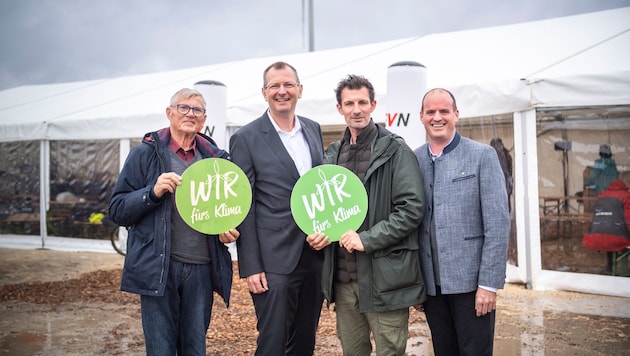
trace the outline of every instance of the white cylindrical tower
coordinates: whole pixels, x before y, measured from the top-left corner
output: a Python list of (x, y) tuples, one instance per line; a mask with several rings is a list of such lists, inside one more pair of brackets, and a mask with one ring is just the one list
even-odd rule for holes
[(205, 80), (194, 83), (194, 88), (202, 93), (206, 102), (206, 113), (207, 117), (205, 126), (201, 132), (207, 135), (211, 136), (219, 148), (227, 150), (226, 133), (227, 111), (227, 87), (221, 82), (210, 80)]
[(426, 133), (424, 127), (420, 121), (420, 111), (422, 98), (427, 90), (427, 72), (425, 67), (420, 63), (409, 61), (405, 61), (392, 64), (388, 67), (387, 78), (387, 103), (385, 123), (387, 128), (391, 131), (403, 137), (410, 148), (414, 149), (426, 142)]

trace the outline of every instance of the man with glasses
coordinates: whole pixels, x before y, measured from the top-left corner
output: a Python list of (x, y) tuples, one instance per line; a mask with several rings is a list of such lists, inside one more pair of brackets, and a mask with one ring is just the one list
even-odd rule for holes
[(142, 322), (147, 355), (206, 355), (206, 335), (210, 320), (213, 302), (213, 291), (217, 291), (227, 305), (229, 301), (232, 277), (231, 257), (225, 244), (235, 241), (240, 234), (235, 229), (216, 236), (203, 234), (189, 227), (178, 213), (174, 200), (174, 192), (181, 183), (181, 176), (185, 169), (201, 159), (215, 157), (228, 158), (227, 152), (218, 148), (212, 139), (200, 133), (206, 121), (205, 99), (198, 90), (184, 88), (174, 94), (166, 111), (170, 127), (146, 134), (142, 142), (131, 151), (121, 172), (112, 196), (109, 209), (110, 216), (117, 224), (128, 227), (128, 244), (120, 290), (140, 294)]
[(321, 129), (318, 123), (295, 114), (296, 104), (303, 91), (295, 68), (283, 62), (271, 64), (264, 72), (262, 94), (269, 106), (268, 110), (260, 117), (237, 131), (230, 139), (230, 152), (232, 159), (248, 176), (253, 190), (253, 202), (250, 212), (238, 229), (242, 236), (237, 241), (239, 272), (241, 278), (245, 278), (253, 301), (257, 318), (258, 337), (256, 355), (312, 355), (314, 348), (316, 332), (323, 300), (321, 289), (322, 253), (310, 248), (305, 242), (305, 235), (294, 222), (290, 207), (290, 198), (293, 187), (300, 176), (313, 167), (321, 164), (323, 159), (323, 142)]

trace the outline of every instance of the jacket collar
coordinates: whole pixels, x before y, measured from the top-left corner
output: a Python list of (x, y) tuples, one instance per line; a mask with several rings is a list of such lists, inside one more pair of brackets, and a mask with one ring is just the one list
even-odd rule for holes
[[(207, 152), (213, 157), (221, 157), (223, 154), (223, 150), (219, 149), (216, 144), (212, 138), (202, 133), (198, 132), (195, 137), (196, 147)], [(148, 133), (144, 135), (143, 141), (149, 143), (153, 142), (157, 142), (158, 146), (167, 147), (170, 139), (171, 133), (170, 127), (166, 127), (157, 131)]]
[[(371, 118), (368, 124), (357, 136), (357, 140), (356, 144), (362, 144), (370, 142), (374, 142), (375, 138), (378, 136), (383, 136), (383, 134), (378, 132), (379, 125), (375, 124)], [(351, 144), (351, 138), (350, 131), (348, 127), (345, 128), (343, 139), (343, 144)]]
[[(450, 143), (443, 149), (441, 156), (453, 151), (459, 144), (461, 141), (461, 135), (456, 131), (454, 136)], [(433, 158), (430, 149), (430, 145), (427, 143), (426, 145), (427, 149), (426, 151), (429, 158)]]

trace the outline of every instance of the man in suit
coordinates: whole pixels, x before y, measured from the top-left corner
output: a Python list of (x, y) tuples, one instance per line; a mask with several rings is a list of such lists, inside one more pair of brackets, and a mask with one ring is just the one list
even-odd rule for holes
[(290, 198), (293, 187), (300, 176), (313, 167), (323, 163), (323, 144), (321, 128), (318, 123), (295, 114), (296, 104), (302, 93), (302, 88), (295, 68), (285, 62), (278, 62), (269, 66), (264, 72), (262, 93), (269, 106), (268, 110), (259, 118), (238, 130), (230, 139), (230, 151), (233, 162), (240, 166), (249, 178), (253, 192), (253, 202), (250, 212), (238, 229), (242, 235), (237, 243), (240, 278), (245, 278), (252, 297), (258, 321), (257, 325), (258, 335), (256, 355), (311, 355), (314, 349), (316, 332), (323, 301), (321, 289), (321, 277), (323, 258), (321, 252), (313, 250), (306, 242), (306, 234), (302, 232), (293, 220), (290, 207)]
[(427, 92), (423, 98), (420, 118), (426, 130), (428, 142), (415, 150), (423, 175), (426, 207), (421, 228), (420, 245), (420, 256), (428, 297), (427, 301), (415, 308), (425, 312), (431, 332), (435, 355), (492, 355), (497, 291), (504, 286), (510, 225), (508, 203), (504, 177), (496, 152), (492, 147), (460, 136), (456, 129), (459, 114), (454, 96), (445, 89), (437, 88)]

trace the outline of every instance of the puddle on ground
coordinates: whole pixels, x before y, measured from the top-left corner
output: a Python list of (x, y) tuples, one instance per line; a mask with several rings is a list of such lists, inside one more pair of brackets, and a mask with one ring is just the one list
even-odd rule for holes
[(415, 336), (409, 338), (407, 344), (407, 355), (410, 356), (416, 355), (419, 356), (429, 355), (433, 355), (433, 346), (431, 342), (429, 337), (421, 336)]
[(0, 354), (5, 354), (14, 356), (31, 355), (42, 353), (45, 347), (47, 339), (46, 335), (27, 333), (11, 333), (0, 340)]
[[(595, 315), (583, 313), (575, 313), (564, 311), (537, 309), (530, 308), (522, 309), (511, 307), (505, 307), (498, 311), (495, 328), (494, 355), (519, 355), (540, 356), (557, 354), (568, 355), (597, 354), (625, 354), (630, 347), (630, 320), (625, 316), (626, 312), (620, 317)], [(409, 327), (411, 335), (418, 335), (408, 338), (407, 356), (434, 356), (428, 325), (423, 321), (411, 323)], [(596, 333), (598, 338), (592, 338)]]

